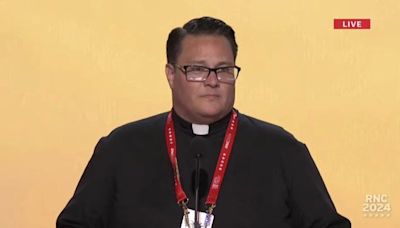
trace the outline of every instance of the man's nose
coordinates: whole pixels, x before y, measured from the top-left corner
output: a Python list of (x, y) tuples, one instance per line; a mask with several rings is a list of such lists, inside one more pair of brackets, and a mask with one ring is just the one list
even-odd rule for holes
[(219, 81), (218, 81), (216, 72), (215, 71), (211, 71), (207, 78), (205, 82), (205, 85), (208, 85), (212, 87), (215, 87), (219, 85)]

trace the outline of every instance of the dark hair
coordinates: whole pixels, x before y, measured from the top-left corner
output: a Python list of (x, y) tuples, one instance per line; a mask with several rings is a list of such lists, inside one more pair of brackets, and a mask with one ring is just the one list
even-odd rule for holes
[(181, 43), (185, 36), (189, 34), (192, 35), (220, 35), (225, 37), (229, 41), (235, 60), (237, 55), (238, 47), (235, 38), (235, 33), (231, 26), (227, 25), (226, 23), (221, 20), (215, 18), (209, 17), (202, 17), (193, 19), (186, 23), (182, 28), (178, 27), (172, 30), (169, 34), (167, 42), (167, 59), (168, 63), (176, 63), (177, 58), (181, 51)]

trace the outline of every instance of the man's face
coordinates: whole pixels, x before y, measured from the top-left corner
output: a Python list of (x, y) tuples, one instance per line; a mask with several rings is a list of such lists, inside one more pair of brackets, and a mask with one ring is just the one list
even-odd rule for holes
[[(166, 69), (167, 78), (172, 91), (174, 110), (183, 118), (192, 123), (207, 124), (217, 121), (230, 112), (234, 104), (235, 90), (234, 84), (223, 83), (218, 81), (215, 72), (211, 72), (206, 81), (202, 82), (197, 82), (187, 81), (183, 72), (179, 69), (171, 65), (167, 64)], [(228, 40), (224, 37), (219, 35), (188, 35), (181, 41), (181, 52), (177, 59), (176, 64), (181, 66), (190, 65), (198, 65), (213, 68), (227, 66), (234, 66), (235, 64), (233, 53)]]

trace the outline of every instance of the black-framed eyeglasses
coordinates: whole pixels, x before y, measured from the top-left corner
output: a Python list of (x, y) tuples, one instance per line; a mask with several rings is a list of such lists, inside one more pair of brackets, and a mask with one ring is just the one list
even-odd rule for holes
[(218, 81), (226, 83), (233, 84), (238, 77), (240, 72), (241, 68), (237, 66), (226, 66), (214, 68), (210, 68), (205, 66), (195, 65), (187, 65), (181, 66), (177, 64), (171, 64), (181, 70), (185, 75), (187, 81), (200, 82), (206, 81), (210, 74), (213, 72), (215, 73)]

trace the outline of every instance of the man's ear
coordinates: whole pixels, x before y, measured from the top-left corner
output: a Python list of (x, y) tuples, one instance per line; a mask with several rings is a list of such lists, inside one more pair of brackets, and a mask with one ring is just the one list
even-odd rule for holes
[(173, 89), (173, 85), (175, 74), (175, 70), (173, 66), (174, 65), (168, 64), (166, 64), (165, 69), (166, 76), (169, 84), (170, 88)]

